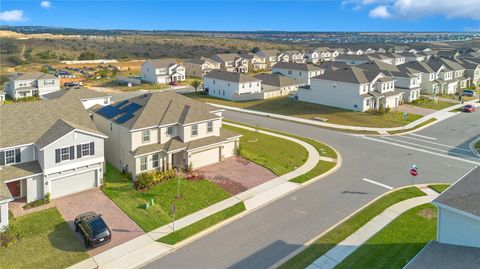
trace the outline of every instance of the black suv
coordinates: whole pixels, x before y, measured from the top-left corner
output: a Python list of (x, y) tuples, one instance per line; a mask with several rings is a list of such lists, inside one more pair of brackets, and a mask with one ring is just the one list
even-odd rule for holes
[(88, 212), (80, 215), (76, 217), (74, 222), (75, 226), (75, 231), (81, 233), (84, 239), (85, 247), (88, 248), (93, 248), (107, 243), (111, 241), (111, 232), (107, 225), (101, 217), (101, 215), (99, 215), (94, 212)]

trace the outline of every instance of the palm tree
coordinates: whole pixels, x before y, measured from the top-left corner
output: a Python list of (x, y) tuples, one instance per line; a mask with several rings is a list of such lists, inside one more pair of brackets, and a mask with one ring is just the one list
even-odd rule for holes
[(192, 82), (191, 80), (190, 87), (191, 85), (194, 89), (195, 94), (196, 93), (198, 88), (201, 84), (201, 81), (197, 80), (193, 80)]

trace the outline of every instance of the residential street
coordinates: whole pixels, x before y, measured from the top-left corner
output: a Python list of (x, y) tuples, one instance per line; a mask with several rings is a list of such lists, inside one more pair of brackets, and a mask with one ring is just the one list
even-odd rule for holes
[(192, 264), (196, 268), (268, 268), (284, 257), (379, 195), (393, 188), (412, 184), (409, 168), (415, 163), (419, 168), (419, 176), (415, 178), (415, 183), (452, 182), (468, 172), (480, 162), (469, 150), (469, 144), (480, 134), (480, 118), (477, 113), (467, 114), (463, 113), (413, 134), (391, 137), (372, 137), (344, 134), (328, 130), (296, 123), (234, 112), (226, 111), (223, 116), (228, 119), (253, 125), (292, 133), (325, 142), (339, 151), (343, 159), (343, 165), (337, 172), (221, 228), (145, 266), (145, 268), (192, 268)]

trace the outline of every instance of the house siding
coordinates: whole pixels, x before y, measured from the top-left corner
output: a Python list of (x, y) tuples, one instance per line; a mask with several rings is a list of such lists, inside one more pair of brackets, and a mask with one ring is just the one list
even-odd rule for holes
[(438, 226), (437, 224), (438, 232), (438, 236), (437, 240), (441, 243), (459, 245), (474, 247), (480, 247), (480, 220), (471, 218), (445, 208), (439, 207), (438, 216)]

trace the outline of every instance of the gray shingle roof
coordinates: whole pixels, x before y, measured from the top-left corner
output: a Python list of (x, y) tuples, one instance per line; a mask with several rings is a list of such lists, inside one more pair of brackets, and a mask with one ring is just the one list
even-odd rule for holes
[(255, 77), (262, 80), (262, 84), (277, 87), (283, 87), (290, 86), (298, 85), (302, 84), (300, 83), (296, 80), (290, 78), (279, 74), (274, 74), (263, 73), (253, 76)]
[(166, 68), (170, 67), (170, 66), (178, 63), (178, 61), (176, 59), (172, 58), (165, 58), (163, 59), (154, 59), (145, 61), (145, 63), (150, 63), (157, 68)]
[(53, 75), (40, 72), (27, 72), (23, 73), (19, 73), (11, 77), (12, 80), (27, 80), (46, 79), (58, 79), (57, 77)]
[(41, 97), (48, 100), (49, 100), (61, 98), (73, 99), (77, 100), (81, 100), (94, 98), (98, 98), (110, 96), (112, 95), (110, 95), (85, 88), (76, 88), (72, 89), (66, 90), (61, 90), (46, 94)]
[(275, 49), (270, 49), (272, 50), (261, 50), (256, 53), (257, 54), (263, 54), (267, 56), (268, 57), (274, 56), (278, 56), (280, 53), (279, 51)]
[(216, 61), (223, 61), (221, 62), (233, 61), (242, 57), (238, 54), (236, 53), (230, 53), (226, 54), (215, 54), (210, 58)]
[(311, 64), (303, 63), (283, 62), (279, 62), (273, 66), (273, 68), (286, 69), (296, 70), (303, 71), (319, 71), (323, 70), (323, 69), (317, 66)]
[(480, 217), (480, 167), (477, 167), (469, 173), (459, 180), (449, 188), (437, 197), (433, 202), (434, 203), (440, 204), (466, 212), (474, 215)]
[(8, 180), (30, 176), (42, 173), (42, 170), (38, 162), (39, 161), (30, 161), (32, 162), (27, 162), (16, 164), (4, 166), (0, 168), (0, 201), (13, 199), (12, 198), (11, 194), (4, 182)]
[(318, 79), (322, 79), (326, 80), (344, 82), (358, 84), (370, 83), (382, 72), (378, 71), (366, 71), (355, 66), (352, 66), (341, 69), (331, 70), (326, 71), (324, 74), (314, 77), (314, 78)]
[(260, 81), (260, 79), (240, 73), (217, 70), (213, 70), (205, 75), (204, 77), (215, 79), (239, 83), (251, 82), (255, 82)]

